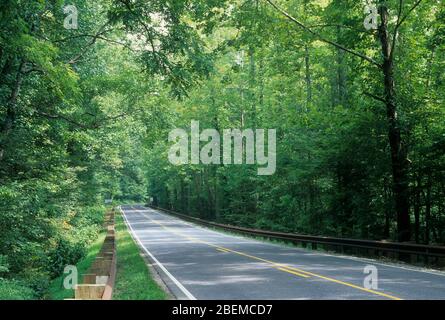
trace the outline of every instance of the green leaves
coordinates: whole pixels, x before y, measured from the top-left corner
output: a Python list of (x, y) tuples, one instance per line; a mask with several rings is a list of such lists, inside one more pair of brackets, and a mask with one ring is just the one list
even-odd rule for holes
[[(149, 3), (142, 1), (115, 1), (109, 12), (110, 19), (115, 24), (122, 23), (131, 37), (130, 45), (139, 52), (139, 61), (150, 78), (157, 75), (165, 78), (171, 89), (173, 96), (180, 98), (186, 96), (189, 89), (203, 76), (208, 76), (212, 68), (212, 61), (199, 34), (199, 22), (208, 21), (209, 15), (207, 10), (214, 5), (218, 5), (218, 0), (208, 3), (204, 1), (175, 1), (171, 2), (159, 1), (153, 1)], [(210, 33), (208, 25), (205, 32)]]
[[(383, 89), (380, 71), (334, 47), (318, 41), (280, 16), (264, 2), (248, 2), (233, 5), (231, 14), (224, 15), (224, 9), (212, 11), (219, 23), (213, 24), (214, 32), (205, 40), (215, 51), (213, 72), (194, 89), (190, 90), (187, 98), (177, 103), (164, 102), (173, 109), (172, 127), (186, 127), (191, 119), (198, 120), (206, 127), (220, 129), (238, 127), (276, 128), (279, 133), (277, 174), (266, 179), (257, 177), (245, 167), (173, 166), (166, 164), (164, 157), (169, 146), (162, 142), (166, 135), (161, 133), (158, 144), (150, 143), (148, 157), (149, 192), (159, 204), (192, 214), (234, 223), (318, 234), (382, 239), (394, 236), (391, 157), (388, 143), (386, 109), (379, 96)], [(414, 189), (414, 177), (420, 174), (424, 185), (428, 181), (419, 168), (433, 171), (433, 188), (437, 197), (433, 200), (423, 199), (421, 203), (423, 214), (430, 205), (438, 218), (443, 216), (443, 207), (440, 203), (443, 160), (438, 154), (442, 148), (440, 133), (444, 132), (443, 115), (443, 73), (439, 73), (444, 56), (440, 41), (442, 6), (435, 2), (418, 7), (418, 15), (406, 20), (397, 39), (396, 66), (397, 99), (401, 130), (415, 165), (410, 171), (410, 187)], [(381, 61), (379, 44), (375, 34), (363, 27), (363, 4), (356, 1), (328, 1), (324, 2), (294, 1), (287, 3), (277, 2), (324, 37)], [(443, 218), (435, 221), (436, 231), (443, 227)], [(389, 1), (390, 8), (397, 8), (398, 1)], [(395, 20), (390, 22), (390, 32), (394, 29)], [(438, 45), (433, 51), (431, 41)], [(406, 3), (405, 13), (412, 3)], [(433, 144), (438, 152), (431, 152)], [(241, 63), (234, 61), (237, 55)], [(439, 236), (436, 241), (445, 241)]]

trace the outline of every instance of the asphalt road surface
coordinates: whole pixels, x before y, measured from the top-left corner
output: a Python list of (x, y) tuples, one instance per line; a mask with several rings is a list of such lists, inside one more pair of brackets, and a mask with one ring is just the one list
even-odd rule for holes
[[(332, 255), (288, 246), (264, 242), (207, 229), (155, 210), (139, 206), (122, 206), (124, 218), (134, 238), (151, 261), (167, 286), (178, 299), (219, 300), (266, 300), (327, 299), (357, 300), (372, 299), (382, 300), (395, 299), (438, 299), (445, 300), (445, 273), (429, 271), (416, 268), (387, 264), (372, 260)], [(377, 271), (376, 281), (364, 280), (370, 274), (364, 272), (367, 265), (369, 270)], [(377, 283), (377, 288), (368, 285)]]

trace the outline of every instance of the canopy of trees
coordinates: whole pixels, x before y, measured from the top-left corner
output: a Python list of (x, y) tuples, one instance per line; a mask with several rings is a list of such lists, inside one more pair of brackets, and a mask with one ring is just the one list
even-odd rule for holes
[[(100, 228), (104, 199), (144, 202), (152, 198), (157, 205), (200, 217), (243, 226), (301, 233), (372, 239), (385, 239), (423, 243), (445, 243), (445, 5), (442, 0), (377, 0), (376, 29), (364, 27), (366, 1), (348, 0), (234, 0), (152, 0), (72, 0), (2, 0), (0, 6), (0, 276), (10, 287), (25, 286), (30, 297), (44, 297), (48, 282), (81, 257), (90, 241), (96, 238)], [(202, 128), (277, 129), (277, 172), (270, 176), (259, 176), (253, 165), (193, 165), (175, 166), (168, 162), (169, 132), (175, 128), (189, 128), (191, 120), (199, 120)], [(76, 12), (63, 9), (72, 4)]]

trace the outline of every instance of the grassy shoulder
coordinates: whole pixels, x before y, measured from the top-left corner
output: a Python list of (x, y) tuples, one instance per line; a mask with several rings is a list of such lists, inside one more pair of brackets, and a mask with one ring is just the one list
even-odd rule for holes
[[(92, 264), (96, 256), (99, 252), (104, 241), (105, 237), (105, 233), (102, 233), (98, 239), (89, 246), (87, 255), (81, 260), (76, 264), (78, 271), (79, 279), (79, 283), (83, 282), (82, 281), (82, 275), (85, 274)], [(46, 295), (46, 299), (53, 300), (61, 300), (74, 298), (74, 290), (70, 289), (64, 289), (63, 282), (66, 275), (62, 275), (52, 281), (48, 290), (48, 294)]]
[(139, 248), (132, 238), (120, 214), (116, 214), (116, 230), (117, 252), (117, 273), (113, 298), (115, 300), (163, 300), (167, 299), (167, 295), (157, 284), (152, 278), (145, 262), (140, 253)]

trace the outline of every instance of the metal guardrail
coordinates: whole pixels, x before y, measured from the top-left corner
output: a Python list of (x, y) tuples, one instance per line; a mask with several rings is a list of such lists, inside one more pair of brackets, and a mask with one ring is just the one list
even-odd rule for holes
[(445, 267), (445, 246), (437, 246), (390, 242), (329, 237), (305, 235), (270, 231), (247, 228), (217, 223), (208, 221), (165, 209), (153, 206), (148, 206), (154, 209), (160, 210), (182, 219), (202, 225), (243, 234), (250, 236), (272, 239), (282, 240), (296, 244), (301, 244), (305, 247), (309, 244), (313, 250), (319, 248), (316, 246), (321, 245), (325, 250), (339, 252), (347, 254), (353, 254), (376, 257), (385, 257), (411, 263), (421, 262), (423, 264), (438, 267)]

